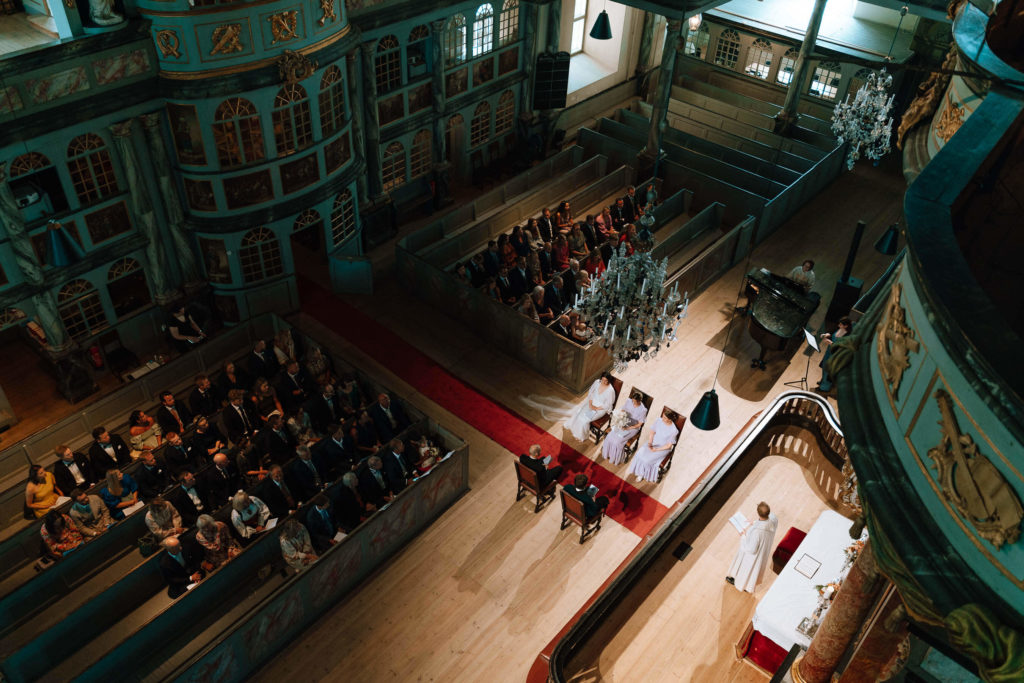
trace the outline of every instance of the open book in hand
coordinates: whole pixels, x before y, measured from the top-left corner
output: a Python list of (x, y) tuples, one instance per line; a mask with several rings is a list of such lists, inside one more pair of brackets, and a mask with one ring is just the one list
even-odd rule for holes
[(596, 485), (590, 485), (587, 490), (590, 495), (594, 496), (598, 493), (599, 489)]
[(739, 511), (729, 518), (729, 522), (734, 526), (737, 532), (742, 534), (750, 524), (746, 517)]
[(548, 455), (549, 456), (545, 456), (542, 460), (544, 466), (545, 466), (549, 465), (552, 459), (552, 456)]

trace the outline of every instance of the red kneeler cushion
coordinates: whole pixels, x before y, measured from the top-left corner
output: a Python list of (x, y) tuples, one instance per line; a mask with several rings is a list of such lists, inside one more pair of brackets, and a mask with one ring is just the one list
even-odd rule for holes
[(791, 526), (772, 555), (773, 569), (774, 573), (779, 573), (787, 563), (806, 536), (806, 532)]
[(757, 666), (770, 674), (774, 674), (779, 668), (787, 656), (787, 651), (754, 629), (749, 639), (744, 657)]

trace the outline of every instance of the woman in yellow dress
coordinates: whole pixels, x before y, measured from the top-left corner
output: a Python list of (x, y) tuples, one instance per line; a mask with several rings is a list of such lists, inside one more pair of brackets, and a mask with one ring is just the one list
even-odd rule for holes
[(26, 489), (26, 506), (32, 510), (36, 518), (42, 518), (55, 504), (57, 500), (62, 494), (56, 486), (54, 475), (39, 465), (33, 465), (30, 469), (28, 483)]

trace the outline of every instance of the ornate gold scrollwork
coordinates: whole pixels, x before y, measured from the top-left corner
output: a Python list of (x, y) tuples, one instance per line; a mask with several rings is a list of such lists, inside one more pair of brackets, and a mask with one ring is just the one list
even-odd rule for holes
[(320, 7), (323, 13), (321, 17), (317, 22), (319, 26), (324, 26), (328, 20), (335, 21), (337, 20), (337, 16), (335, 8), (335, 0), (320, 0)]
[(180, 47), (180, 39), (176, 31), (169, 29), (156, 30), (156, 43), (162, 57), (170, 57), (181, 58)]
[(218, 27), (212, 32), (211, 37), (213, 45), (209, 55), (224, 54), (228, 54), (234, 52), (242, 52), (244, 49), (240, 39), (242, 26), (239, 22), (232, 24), (226, 24)]
[(928, 450), (927, 456), (932, 459), (943, 494), (977, 530), (980, 536), (999, 549), (1006, 543), (1015, 543), (1020, 537), (1020, 527), (1024, 512), (1019, 499), (1002, 474), (987, 457), (982, 454), (970, 435), (961, 432), (954, 413), (952, 398), (941, 388), (935, 394), (942, 418), (940, 422), (943, 434), (940, 444)]
[(76, 0), (64, 0), (64, 4), (67, 9), (74, 9), (76, 6)]
[(941, 115), (935, 127), (935, 134), (945, 142), (949, 141), (963, 123), (965, 114), (964, 108), (959, 103), (953, 102), (948, 90), (946, 96), (946, 106)]
[(318, 67), (318, 63), (311, 60), (306, 56), (291, 50), (285, 50), (278, 62), (279, 75), (285, 84), (293, 84), (310, 77)]
[(906, 313), (901, 304), (902, 285), (898, 282), (893, 284), (884, 319), (879, 325), (878, 336), (878, 354), (880, 370), (891, 396), (896, 398), (905, 370), (910, 367), (909, 354), (919, 350), (921, 344), (915, 338), (915, 332), (906, 324)]
[(272, 40), (271, 44), (275, 44), (292, 40), (297, 38), (298, 10), (288, 10), (268, 17), (271, 26)]

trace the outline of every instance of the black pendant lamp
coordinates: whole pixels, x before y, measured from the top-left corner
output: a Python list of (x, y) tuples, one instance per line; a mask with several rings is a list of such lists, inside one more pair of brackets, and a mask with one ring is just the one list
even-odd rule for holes
[(601, 40), (609, 40), (613, 37), (611, 28), (610, 19), (606, 10), (602, 10), (598, 16), (589, 34), (592, 39)]
[(899, 233), (898, 224), (895, 223), (890, 225), (879, 239), (875, 243), (874, 248), (881, 254), (892, 256), (896, 254), (898, 249)]
[(711, 389), (703, 394), (697, 405), (690, 415), (690, 424), (699, 429), (708, 431), (716, 429), (720, 424), (720, 418), (718, 397), (715, 390)]

